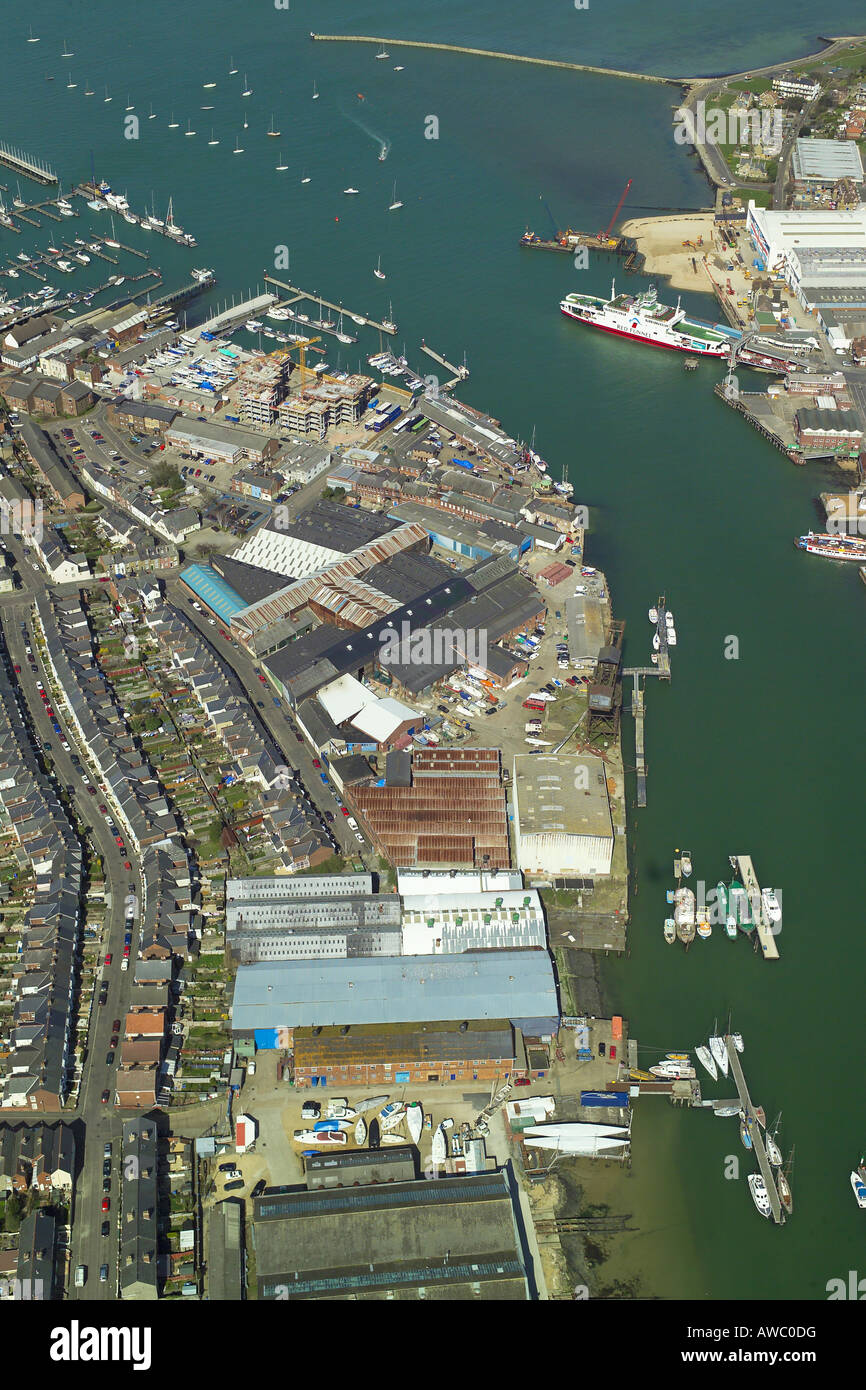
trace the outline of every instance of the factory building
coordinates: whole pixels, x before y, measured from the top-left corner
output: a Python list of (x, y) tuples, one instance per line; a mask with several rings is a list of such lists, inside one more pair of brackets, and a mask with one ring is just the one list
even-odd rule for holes
[(536, 875), (555, 875), (602, 876), (610, 873), (614, 844), (614, 836), (604, 761), (594, 756), (550, 756), (542, 754), (515, 756), (512, 790), (516, 852), (519, 868), (526, 873)]
[(559, 1011), (551, 960), (546, 950), (476, 952), (428, 957), (387, 957), (264, 962), (238, 967), (232, 1006), (232, 1028), (236, 1039), (254, 1039), (258, 1048), (293, 1048), (296, 1029), (345, 1028), (344, 1037), (358, 1026), (393, 1024), (409, 1025), (412, 1030), (423, 1030), (424, 1025), (451, 1021), (507, 1020), (526, 1035), (549, 1039), (557, 1032)]

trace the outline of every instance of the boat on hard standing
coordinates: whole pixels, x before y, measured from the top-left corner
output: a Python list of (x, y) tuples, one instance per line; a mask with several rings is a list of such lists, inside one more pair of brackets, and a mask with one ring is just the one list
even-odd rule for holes
[(388, 1146), (403, 1144), (407, 1142), (403, 1135), (391, 1132), (381, 1134), (381, 1144)]
[(345, 1145), (347, 1141), (347, 1136), (345, 1132), (338, 1130), (302, 1130), (295, 1130), (293, 1135), (295, 1142), (302, 1142), (306, 1144), (329, 1145)]
[(416, 1144), (419, 1142), (423, 1128), (423, 1108), (420, 1103), (414, 1102), (407, 1106), (406, 1116), (407, 1126), (412, 1141)]
[(609, 299), (590, 294), (570, 293), (560, 303), (560, 309), (565, 316), (611, 334), (661, 347), (702, 356), (720, 357), (728, 355), (731, 341), (730, 332), (688, 315), (678, 299), (676, 309), (660, 303), (654, 286), (639, 294), (617, 293), (613, 282)]
[(434, 1164), (439, 1164), (444, 1163), (447, 1157), (448, 1147), (446, 1132), (441, 1124), (437, 1127), (433, 1137), (431, 1153), (431, 1159)]
[(729, 1063), (728, 1055), (724, 1040), (721, 1036), (716, 1035), (709, 1037), (709, 1045), (711, 1053), (724, 1077), (728, 1075)]
[(379, 1118), (383, 1121), (388, 1119), (398, 1113), (402, 1114), (405, 1108), (400, 1102), (395, 1102), (387, 1104), (381, 1109)]
[(696, 1047), (695, 1051), (698, 1059), (713, 1080), (718, 1080), (718, 1073), (715, 1061), (708, 1047), (701, 1045)]
[(354, 1131), (355, 1144), (361, 1147), (366, 1143), (367, 1133), (367, 1125), (362, 1115), (357, 1120)]
[(771, 1214), (771, 1207), (770, 1198), (763, 1177), (759, 1174), (750, 1174), (748, 1180), (749, 1186), (754, 1203), (761, 1215), (768, 1218)]

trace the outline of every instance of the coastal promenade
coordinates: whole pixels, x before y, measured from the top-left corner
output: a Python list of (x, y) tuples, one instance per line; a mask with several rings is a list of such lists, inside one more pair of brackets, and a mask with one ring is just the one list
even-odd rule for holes
[(810, 55), (762, 67), (753, 68), (747, 72), (704, 76), (665, 76), (511, 53), (438, 42), (371, 36), (315, 33), (311, 31), (310, 38), (314, 41), (370, 44), (406, 48), (415, 48), (456, 53), (631, 80), (689, 88), (702, 88), (718, 82), (733, 82), (771, 74), (827, 58), (848, 45), (866, 41), (866, 34), (824, 39), (825, 47)]

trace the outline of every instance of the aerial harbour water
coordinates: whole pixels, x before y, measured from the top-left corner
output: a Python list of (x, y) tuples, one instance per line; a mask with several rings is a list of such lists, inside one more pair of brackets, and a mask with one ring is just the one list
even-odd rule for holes
[[(646, 646), (646, 607), (661, 590), (676, 609), (680, 639), (673, 679), (647, 691), (648, 807), (628, 810), (632, 881), (628, 956), (604, 964), (606, 1003), (647, 1047), (694, 1044), (728, 1011), (749, 1045), (745, 1065), (753, 1098), (784, 1113), (785, 1145), (796, 1144), (796, 1216), (780, 1231), (756, 1219), (744, 1181), (727, 1181), (723, 1165), (736, 1139), (706, 1113), (643, 1100), (634, 1121), (631, 1171), (605, 1170), (591, 1182), (613, 1209), (632, 1211), (639, 1234), (618, 1237), (600, 1278), (661, 1298), (824, 1299), (827, 1281), (855, 1267), (863, 1249), (846, 1175), (863, 1144), (860, 907), (862, 893), (860, 701), (866, 674), (862, 627), (866, 597), (854, 571), (795, 551), (790, 539), (815, 527), (815, 496), (838, 478), (828, 467), (795, 468), (712, 395), (723, 369), (709, 360), (686, 375), (677, 359), (580, 329), (558, 313), (565, 293), (608, 294), (614, 261), (598, 253), (579, 271), (569, 258), (523, 255), (515, 243), (528, 222), (547, 232), (545, 203), (564, 226), (604, 226), (628, 177), (635, 177), (625, 212), (709, 204), (709, 190), (697, 162), (672, 140), (669, 91), (659, 87), (405, 48), (380, 63), (368, 47), (308, 43), (309, 14), (251, 7), (231, 60), (222, 38), (237, 7), (217, 0), (194, 34), (172, 29), (159, 63), (143, 65), (139, 53), (174, 12), (167, 0), (125, 10), (122, 24), (106, 28), (88, 8), (78, 17), (77, 58), (61, 61), (62, 0), (44, 0), (28, 47), (29, 7), (12, 0), (1, 21), (16, 61), (8, 67), (3, 139), (48, 162), (67, 187), (96, 175), (165, 219), (168, 199), (199, 242), (195, 253), (162, 237), (153, 250), (137, 227), (125, 228), (124, 242), (149, 251), (169, 283), (186, 283), (193, 263), (215, 267), (219, 284), (195, 303), (201, 319), (274, 274), (380, 321), (393, 315), (413, 366), (425, 338), (450, 362), (472, 364), (460, 397), (495, 414), (516, 437), (530, 438), (591, 511), (586, 557), (607, 574), (632, 665)], [(550, 6), (543, 26), (512, 0), (465, 9), (453, 0), (430, 11), (333, 1), (326, 24), (336, 32), (388, 33), (665, 73), (737, 70), (814, 50), (814, 7), (771, 0), (760, 17), (742, 0), (722, 9), (702, 4), (684, 25), (679, 5), (630, 8), (628, 27), (613, 12)], [(684, 952), (666, 948), (660, 929), (672, 847), (689, 838), (698, 876), (745, 845), (786, 902), (780, 961), (754, 959), (716, 933)], [(863, 23), (854, 0), (833, 0), (820, 22), (826, 33), (854, 33)], [(329, 346), (330, 361), (348, 370), (380, 343), (366, 326), (357, 345)], [(126, 138), (124, 101), (85, 100), (87, 87), (127, 93), (142, 116), (136, 138)], [(75, 232), (105, 235), (104, 218), (81, 204)], [(716, 317), (710, 297), (684, 292), (683, 305), (698, 318)], [(15, 239), (27, 250), (44, 250), (54, 223)], [(360, 102), (388, 150), (344, 113)], [(395, 177), (404, 208), (389, 216)], [(372, 274), (377, 261), (388, 269), (384, 286)], [(214, 110), (201, 118), (202, 85)], [(4, 262), (20, 248), (3, 237)], [(274, 119), (285, 148), (267, 138)], [(626, 765), (634, 765), (626, 720)]]

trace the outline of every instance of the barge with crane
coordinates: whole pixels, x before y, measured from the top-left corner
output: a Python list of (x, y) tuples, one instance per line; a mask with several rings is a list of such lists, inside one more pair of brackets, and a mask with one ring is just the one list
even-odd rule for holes
[(633, 238), (611, 234), (632, 184), (629, 178), (606, 229), (593, 234), (587, 234), (568, 227), (560, 231), (546, 198), (541, 197), (548, 214), (554, 234), (552, 238), (543, 238), (527, 227), (517, 245), (523, 247), (555, 251), (572, 255), (581, 247), (613, 254), (624, 258), (626, 271), (640, 271), (645, 260)]

